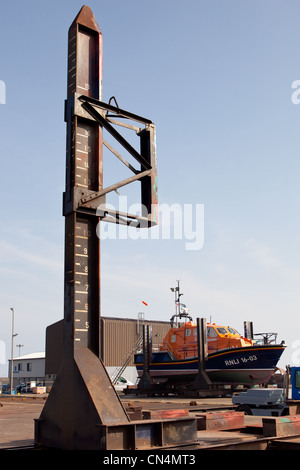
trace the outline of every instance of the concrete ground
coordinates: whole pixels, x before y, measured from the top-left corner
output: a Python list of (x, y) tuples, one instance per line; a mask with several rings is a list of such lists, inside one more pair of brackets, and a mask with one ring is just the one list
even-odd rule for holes
[[(11, 398), (2, 396), (0, 399), (0, 449), (34, 445), (34, 420), (39, 417), (45, 403), (46, 397), (30, 395), (26, 397), (19, 396)], [(210, 409), (231, 407), (231, 398), (205, 398), (198, 399), (165, 397), (145, 398), (141, 397), (120, 395), (123, 403), (125, 407), (130, 406), (142, 407), (144, 409), (179, 409), (183, 408), (196, 409)]]
[(33, 445), (34, 439), (34, 419), (38, 418), (43, 407), (43, 403), (39, 401), (21, 402), (23, 401), (10, 401), (6, 399), (0, 402), (0, 450), (5, 448), (22, 446)]

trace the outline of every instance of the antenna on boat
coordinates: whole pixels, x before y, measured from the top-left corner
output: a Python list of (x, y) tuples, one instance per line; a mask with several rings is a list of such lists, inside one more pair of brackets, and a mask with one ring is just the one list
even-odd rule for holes
[(192, 317), (187, 314), (188, 310), (185, 305), (180, 303), (180, 297), (184, 294), (180, 293), (180, 282), (181, 281), (177, 280), (177, 287), (173, 287), (169, 289), (175, 293), (175, 314), (170, 318), (171, 327), (179, 325), (178, 324), (177, 319), (186, 318), (187, 318), (191, 321), (192, 321)]
[[(175, 303), (174, 301), (175, 309), (175, 315), (172, 316), (171, 321), (171, 327), (172, 325), (172, 319), (177, 318), (179, 314), (179, 303), (180, 295), (183, 295), (179, 293), (180, 292), (180, 288), (179, 285), (180, 281), (178, 279), (177, 281), (177, 287), (171, 287), (170, 289), (175, 295)], [(177, 294), (178, 291), (178, 295)]]

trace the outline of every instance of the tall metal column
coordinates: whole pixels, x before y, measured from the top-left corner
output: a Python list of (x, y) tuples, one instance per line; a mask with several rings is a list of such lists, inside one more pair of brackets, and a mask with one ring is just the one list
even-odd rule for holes
[(102, 35), (91, 10), (84, 5), (69, 29), (68, 46), (68, 89), (65, 113), (67, 126), (66, 175), (66, 189), (64, 194), (63, 211), (65, 218), (65, 272), (64, 315), (64, 355), (61, 370), (39, 419), (36, 423), (36, 443), (43, 446), (67, 449), (101, 448), (100, 435), (96, 425), (129, 421), (126, 413), (100, 359), (100, 243), (96, 229), (99, 219), (95, 214), (80, 213), (79, 208), (81, 199), (102, 189), (102, 129), (92, 117), (77, 112), (78, 96), (83, 95), (97, 100), (102, 99)]
[[(69, 29), (68, 95), (65, 116), (67, 126), (66, 189), (64, 194), (63, 211), (65, 219), (65, 270), (63, 354), (62, 365), (39, 419), (36, 420), (35, 444), (44, 448), (110, 450), (157, 448), (175, 444), (194, 443), (198, 429), (196, 419), (189, 417), (178, 420), (149, 421), (131, 422), (113, 386), (100, 357), (101, 346), (100, 323), (100, 243), (97, 228), (100, 219), (113, 223), (141, 227), (149, 227), (158, 223), (157, 212), (157, 190), (155, 132), (155, 125), (149, 120), (102, 101), (102, 43), (100, 30), (90, 9), (84, 5)], [(135, 181), (141, 182), (141, 215), (121, 212), (106, 205), (106, 195)], [(134, 175), (104, 188), (102, 176), (102, 145), (106, 146)], [(140, 153), (115, 129), (116, 125), (133, 130), (140, 139)], [(135, 161), (133, 166), (102, 137), (103, 130), (112, 136)], [(138, 124), (128, 124), (130, 120)]]
[[(65, 255), (63, 355), (61, 368), (40, 417), (36, 422), (35, 441), (38, 446), (66, 449), (103, 449), (116, 444), (110, 437), (118, 425), (122, 425), (126, 441), (117, 444), (122, 447), (129, 444), (129, 436), (134, 432), (128, 428), (129, 418), (112, 384), (101, 359), (100, 310), (100, 242), (97, 227), (100, 220), (140, 227), (150, 227), (157, 223), (157, 189), (155, 135), (155, 127), (152, 121), (102, 101), (102, 34), (89, 7), (83, 6), (69, 29), (68, 46), (68, 90), (65, 108), (65, 119), (67, 124), (66, 163), (66, 185), (63, 201), (63, 214), (65, 218)], [(106, 205), (106, 195), (135, 181), (141, 181), (141, 215), (122, 213)], [(103, 144), (135, 174), (103, 189)], [(134, 167), (107, 142), (103, 138), (103, 130), (119, 143), (140, 167)], [(140, 140), (140, 153), (115, 129), (117, 125), (134, 131)], [(129, 124), (132, 120), (139, 125)]]
[(69, 30), (68, 45), (68, 88), (65, 117), (67, 124), (66, 189), (64, 196), (65, 236), (65, 323), (66, 341), (70, 342), (70, 346), (75, 349), (82, 348), (88, 348), (99, 356), (100, 279), (100, 241), (95, 230), (100, 219), (77, 213), (78, 205), (78, 196), (82, 196), (102, 189), (102, 129), (90, 118), (78, 116), (74, 108), (74, 104), (78, 94), (102, 100), (102, 35), (91, 11), (88, 7), (83, 7)]

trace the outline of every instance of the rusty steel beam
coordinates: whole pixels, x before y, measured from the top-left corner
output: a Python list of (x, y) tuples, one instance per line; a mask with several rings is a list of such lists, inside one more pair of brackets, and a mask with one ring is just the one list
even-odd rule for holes
[[(101, 359), (100, 310), (101, 281), (100, 276), (100, 242), (97, 228), (100, 221), (106, 217), (105, 202), (107, 193), (137, 180), (141, 182), (141, 204), (144, 208), (141, 217), (110, 210), (109, 216), (114, 223), (125, 223), (130, 219), (149, 227), (157, 222), (157, 191), (155, 127), (151, 121), (111, 105), (102, 102), (102, 34), (89, 7), (83, 6), (69, 29), (68, 42), (68, 89), (65, 107), (65, 119), (67, 126), (66, 171), (66, 185), (63, 197), (63, 214), (65, 218), (65, 266), (64, 289), (63, 352), (61, 369), (35, 427), (35, 444), (40, 447), (78, 450), (138, 449), (148, 447), (168, 446), (182, 442), (195, 442), (198, 422), (193, 418), (186, 417), (178, 420), (165, 421), (131, 422), (129, 417), (116, 392)], [(134, 176), (103, 189), (103, 129), (109, 132), (140, 165), (140, 170), (134, 172)], [(118, 117), (134, 120), (144, 125), (144, 129), (132, 127), (140, 139), (140, 152), (136, 151), (113, 127), (117, 123), (107, 111)], [(121, 161), (131, 169), (128, 162), (122, 157)], [(101, 201), (102, 214), (97, 207)]]
[(153, 124), (151, 120), (145, 118), (133, 113), (122, 109), (118, 106), (114, 106), (109, 103), (108, 104), (96, 99), (95, 98), (83, 95), (79, 99), (84, 102), (89, 103), (101, 109), (113, 112), (115, 114), (119, 117), (122, 117), (135, 121), (145, 124)]
[(102, 98), (102, 34), (89, 7), (83, 6), (69, 29), (68, 40), (68, 87), (65, 118), (67, 124), (66, 183), (63, 211), (65, 218), (65, 272), (64, 315), (64, 354), (62, 366), (39, 419), (36, 423), (36, 445), (66, 449), (98, 449), (103, 445), (94, 427), (120, 422), (130, 422), (127, 414), (112, 384), (100, 357), (100, 241), (95, 230), (100, 218), (77, 212), (76, 193), (99, 192), (103, 187), (102, 156), (102, 128), (92, 119), (77, 115), (74, 104), (77, 95), (84, 95), (98, 100)]

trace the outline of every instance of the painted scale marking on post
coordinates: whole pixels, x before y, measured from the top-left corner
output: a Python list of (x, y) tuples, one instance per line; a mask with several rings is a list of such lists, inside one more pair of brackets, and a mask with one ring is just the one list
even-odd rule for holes
[[(73, 291), (73, 295), (67, 297), (66, 309), (69, 317), (73, 317), (73, 329), (74, 347), (89, 347), (99, 356), (99, 339), (95, 333), (92, 339), (89, 332), (99, 330), (100, 304), (100, 241), (97, 236), (96, 229), (99, 219), (86, 217), (73, 212), (69, 215), (65, 209), (66, 217), (74, 218), (71, 224), (66, 223), (66, 237), (72, 240), (71, 245), (72, 249), (66, 252), (70, 259), (66, 261), (68, 265), (73, 265), (73, 278), (70, 287)], [(91, 191), (98, 191), (102, 189), (102, 129), (92, 120), (68, 113), (67, 118), (67, 127), (69, 136), (67, 150), (67, 172), (66, 199), (71, 202), (74, 209), (74, 190)], [(99, 26), (89, 17), (87, 9), (83, 9), (79, 17), (74, 21), (69, 30), (68, 53), (68, 99), (78, 93), (97, 99), (102, 97), (102, 38)]]

